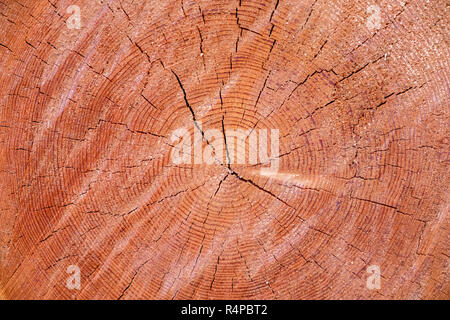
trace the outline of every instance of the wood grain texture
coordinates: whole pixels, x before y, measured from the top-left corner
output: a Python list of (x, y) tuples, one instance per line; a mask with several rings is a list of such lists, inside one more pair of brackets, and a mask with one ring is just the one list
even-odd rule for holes
[[(78, 0), (0, 0), (0, 293), (4, 299), (426, 299), (450, 298), (449, 269), (449, 79), (449, 8), (446, 0), (335, 0), (223, 0), (112, 0), (108, 1)], [(263, 163), (174, 164), (171, 157), (174, 147), (171, 137), (175, 129), (186, 128), (194, 136), (198, 122), (204, 131), (279, 129), (279, 171), (262, 174)], [(67, 266), (78, 265), (81, 271), (81, 290), (66, 288)], [(381, 289), (369, 290), (366, 286), (367, 266), (380, 265)], [(69, 5), (80, 6), (81, 29), (68, 29)], [(368, 28), (368, 6), (374, 4), (380, 6), (380, 27)], [(228, 141), (217, 152), (227, 153)]]

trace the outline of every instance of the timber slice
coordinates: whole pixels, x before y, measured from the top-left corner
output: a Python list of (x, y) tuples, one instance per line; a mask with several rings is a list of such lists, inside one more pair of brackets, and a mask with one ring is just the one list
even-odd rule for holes
[(337, 0), (133, 1), (54, 0), (42, 1), (4, 0), (0, 2), (0, 292), (4, 299), (302, 299), (365, 298), (433, 299), (449, 298), (449, 128), (448, 2), (444, 0), (374, 1)]

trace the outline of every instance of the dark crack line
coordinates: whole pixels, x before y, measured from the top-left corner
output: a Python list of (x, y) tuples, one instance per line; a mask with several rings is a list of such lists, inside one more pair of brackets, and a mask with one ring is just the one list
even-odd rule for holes
[[(290, 208), (296, 210), (295, 208), (285, 201), (276, 195), (260, 186), (250, 179), (245, 178), (240, 176), (237, 172), (232, 169), (230, 163), (231, 163), (229, 154), (228, 145), (226, 139), (224, 124), (224, 115), (222, 118), (222, 129), (224, 137), (225, 146), (227, 153), (228, 164), (224, 165), (220, 160), (219, 164), (227, 168), (230, 174), (231, 174), (240, 180), (244, 182), (248, 183), (252, 185), (258, 189), (268, 194), (284, 204)], [(210, 144), (210, 142), (204, 137), (204, 133), (197, 123), (196, 117), (194, 111), (192, 107), (189, 103), (186, 92), (178, 75), (172, 70), (171, 70), (176, 78), (183, 93), (184, 98), (186, 106), (187, 106), (191, 113), (194, 124), (201, 134), (206, 143), (212, 147), (214, 152), (215, 152), (214, 146)]]
[(258, 189), (266, 193), (275, 198), (287, 206), (294, 210), (296, 210), (295, 208), (285, 201), (276, 195), (260, 186), (250, 179), (246, 179), (246, 178), (240, 176), (238, 173), (231, 169), (231, 174), (235, 176), (238, 179), (244, 182), (248, 183), (252, 185)]
[(189, 110), (190, 110), (194, 124), (201, 134), (203, 138), (204, 139), (209, 143), (207, 140), (204, 136), (204, 132), (202, 130), (199, 126), (197, 122), (195, 113), (188, 100), (186, 92), (178, 75), (172, 70), (171, 69), (172, 72), (175, 76), (183, 93), (185, 103)]
[(227, 166), (230, 171), (231, 169), (231, 162), (230, 155), (228, 147), (228, 143), (227, 142), (225, 130), (224, 123), (224, 115), (222, 115), (222, 129), (224, 141), (225, 145), (227, 161)]
[(119, 300), (125, 295), (125, 294), (131, 286), (137, 275), (142, 267), (150, 261), (152, 259), (149, 259), (146, 261), (137, 268), (134, 274), (129, 283), (126, 287), (122, 292), (121, 295), (116, 299)]

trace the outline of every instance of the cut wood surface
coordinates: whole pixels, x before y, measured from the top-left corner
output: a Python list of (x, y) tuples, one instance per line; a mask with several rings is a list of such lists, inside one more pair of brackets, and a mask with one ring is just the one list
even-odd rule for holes
[[(162, 0), (155, 1), (133, 0), (0, 0), (0, 296), (5, 299), (448, 299), (450, 295), (449, 270), (450, 245), (449, 196), (449, 3), (445, 0), (270, 0)], [(245, 132), (244, 139), (234, 138), (232, 132)], [(370, 282), (378, 269), (380, 282)], [(252, 161), (250, 151), (258, 153), (257, 161)], [(266, 160), (260, 150), (268, 147)], [(267, 131), (267, 145), (261, 138)]]

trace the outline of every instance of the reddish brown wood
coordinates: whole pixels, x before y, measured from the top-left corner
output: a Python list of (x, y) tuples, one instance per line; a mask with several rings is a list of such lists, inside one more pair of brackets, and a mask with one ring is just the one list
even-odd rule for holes
[[(46, 1), (0, 0), (0, 293), (4, 299), (219, 299), (389, 299), (448, 299), (450, 295), (449, 276), (449, 148), (448, 133), (449, 99), (448, 2), (443, 0), (373, 1), (380, 9), (380, 27), (371, 28), (374, 17), (367, 1), (336, 0), (137, 1), (50, 0)], [(261, 175), (261, 165), (220, 163), (174, 165), (172, 133), (181, 127), (195, 132), (194, 120), (202, 123), (202, 130), (280, 129), (279, 170)], [(81, 290), (66, 288), (67, 266), (77, 265), (81, 272)], [(381, 272), (381, 289), (369, 290), (366, 286), (368, 266), (379, 265)], [(69, 29), (65, 21), (72, 15), (65, 10), (72, 4), (80, 7), (81, 29)], [(230, 141), (216, 153), (225, 153)]]

